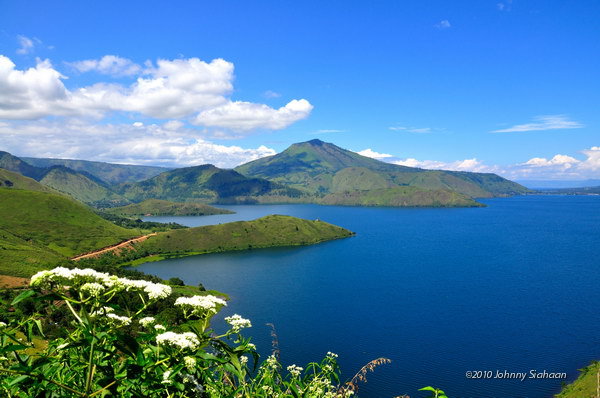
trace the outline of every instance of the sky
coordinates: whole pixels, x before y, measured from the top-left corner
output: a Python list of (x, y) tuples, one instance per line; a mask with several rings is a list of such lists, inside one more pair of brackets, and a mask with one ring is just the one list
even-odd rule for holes
[(285, 150), (291, 144), (317, 138), (383, 161), (416, 167), (491, 172), (516, 180), (540, 179), (571, 180), (600, 179), (600, 2), (594, 0), (350, 1), (123, 1), (0, 1), (0, 149), (18, 156), (66, 158), (176, 167), (209, 163), (228, 168)]

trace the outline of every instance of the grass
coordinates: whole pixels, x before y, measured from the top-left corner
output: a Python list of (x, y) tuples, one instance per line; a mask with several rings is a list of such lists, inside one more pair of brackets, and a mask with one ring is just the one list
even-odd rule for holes
[(141, 216), (145, 215), (160, 216), (198, 216), (218, 214), (232, 214), (232, 211), (221, 209), (204, 204), (196, 203), (188, 203), (174, 202), (156, 199), (149, 199), (142, 202), (125, 206), (105, 209), (104, 212), (124, 216)]
[(340, 227), (325, 222), (306, 220), (289, 216), (271, 215), (251, 221), (243, 221), (163, 232), (144, 241), (138, 245), (149, 253), (161, 255), (188, 255), (228, 251), (243, 250), (279, 246), (292, 246), (313, 244), (329, 240), (352, 236), (352, 232)]
[(581, 374), (574, 382), (565, 386), (559, 394), (555, 395), (556, 398), (591, 398), (597, 396), (598, 381), (597, 378), (600, 371), (600, 362), (593, 362), (592, 364), (580, 370)]

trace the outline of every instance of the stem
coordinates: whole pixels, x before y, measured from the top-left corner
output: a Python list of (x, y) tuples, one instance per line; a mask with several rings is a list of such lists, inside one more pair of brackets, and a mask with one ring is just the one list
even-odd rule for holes
[(88, 368), (86, 380), (85, 391), (86, 395), (89, 392), (94, 373), (95, 373), (95, 366), (93, 363), (93, 357), (96, 338), (93, 332), (92, 334), (92, 343), (91, 343), (89, 359), (88, 364)]
[(78, 315), (70, 303), (69, 300), (65, 300), (66, 303), (69, 308), (74, 316), (78, 321), (80, 324), (84, 325), (84, 323)]
[(0, 367), (0, 372), (10, 373), (13, 374), (26, 375), (31, 377), (40, 378), (47, 382), (51, 383), (58, 386), (79, 396), (84, 396), (87, 394), (84, 394), (69, 387), (60, 383), (47, 379), (42, 375), (38, 375), (32, 374), (25, 372), (16, 371), (7, 369), (1, 369)]

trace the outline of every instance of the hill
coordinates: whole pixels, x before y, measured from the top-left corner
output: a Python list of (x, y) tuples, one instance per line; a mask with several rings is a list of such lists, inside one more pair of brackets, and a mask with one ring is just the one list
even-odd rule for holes
[(141, 216), (145, 215), (162, 216), (198, 216), (220, 214), (232, 214), (233, 212), (203, 204), (195, 203), (189, 203), (173, 202), (156, 199), (149, 199), (142, 202), (125, 206), (106, 209), (103, 211), (112, 214), (127, 216)]
[(96, 207), (101, 206), (114, 206), (123, 205), (130, 202), (126, 199), (114, 192), (106, 186), (104, 182), (91, 175), (86, 172), (77, 172), (69, 168), (62, 166), (51, 166), (46, 172), (40, 180), (40, 183), (50, 187), (58, 191), (65, 193), (79, 201), (89, 204)]
[[(480, 198), (521, 194), (529, 192), (527, 188), (491, 173), (476, 173), (434, 170), (427, 170), (396, 165), (372, 159), (319, 140), (312, 140), (307, 142), (294, 144), (281, 153), (253, 161), (237, 167), (235, 170), (249, 177), (264, 178), (322, 198), (329, 196), (326, 202), (330, 204), (360, 204), (365, 195), (365, 191), (377, 191), (389, 197), (397, 195), (387, 203), (411, 203), (403, 199), (403, 191), (396, 189), (402, 187), (414, 187), (424, 190), (436, 190), (429, 196), (436, 196), (441, 199), (440, 205), (456, 206), (469, 198)], [(464, 196), (459, 200), (455, 200), (457, 195), (449, 195), (452, 192)], [(356, 203), (352, 203), (350, 197), (357, 197)], [(417, 201), (414, 205), (428, 205)], [(338, 203), (335, 198), (345, 198)], [(448, 203), (445, 198), (453, 198)]]
[(246, 177), (233, 170), (220, 169), (212, 165), (203, 165), (193, 167), (181, 168), (165, 172), (153, 178), (140, 182), (123, 184), (116, 187), (116, 191), (126, 198), (134, 202), (142, 201), (148, 199), (159, 199), (182, 202), (215, 203), (257, 203), (264, 197), (281, 195), (287, 197), (299, 195), (298, 191), (261, 178)]
[(289, 216), (277, 215), (271, 215), (251, 221), (243, 221), (207, 226), (175, 230), (160, 233), (151, 237), (139, 244), (139, 248), (150, 254), (165, 254), (188, 255), (237, 250), (243, 250), (279, 246), (292, 246), (313, 244), (329, 240), (353, 236), (352, 232), (343, 228), (325, 222), (301, 219)]
[(109, 184), (117, 184), (140, 181), (153, 177), (170, 169), (166, 168), (153, 166), (127, 165), (83, 160), (63, 159), (41, 158), (22, 157), (21, 159), (33, 166), (44, 168), (48, 168), (54, 166), (64, 166), (76, 171), (87, 173)]
[(51, 188), (41, 184), (33, 179), (22, 175), (18, 173), (10, 171), (0, 168), (0, 188), (8, 188), (26, 190), (43, 192), (56, 193), (56, 191)]
[[(12, 261), (21, 257), (21, 263), (37, 264), (58, 258), (63, 258), (101, 248), (141, 234), (139, 230), (125, 229), (101, 218), (86, 206), (62, 195), (14, 189), (0, 188), (0, 229), (2, 233), (0, 240), (0, 265), (4, 268), (13, 266)], [(15, 263), (13, 267), (18, 267), (20, 263)], [(11, 274), (19, 274), (18, 269)]]
[(19, 158), (7, 152), (0, 151), (0, 168), (21, 174), (21, 175), (32, 178), (38, 181), (44, 175), (45, 169), (36, 167), (31, 165)]

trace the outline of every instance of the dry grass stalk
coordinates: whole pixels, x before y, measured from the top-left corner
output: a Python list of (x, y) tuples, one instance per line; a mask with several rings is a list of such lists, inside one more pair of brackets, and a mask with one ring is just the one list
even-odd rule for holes
[(358, 385), (360, 382), (367, 383), (367, 377), (368, 372), (373, 372), (377, 366), (391, 363), (390, 359), (381, 357), (371, 361), (364, 366), (354, 375), (352, 379), (343, 386), (341, 386), (337, 392), (337, 395), (341, 397), (345, 397), (349, 391), (356, 392), (358, 391)]
[(272, 340), (272, 353), (279, 362), (280, 359), (280, 350), (278, 342), (278, 337), (276, 333), (275, 327), (273, 323), (267, 323), (265, 324), (271, 328), (270, 336), (271, 334)]

